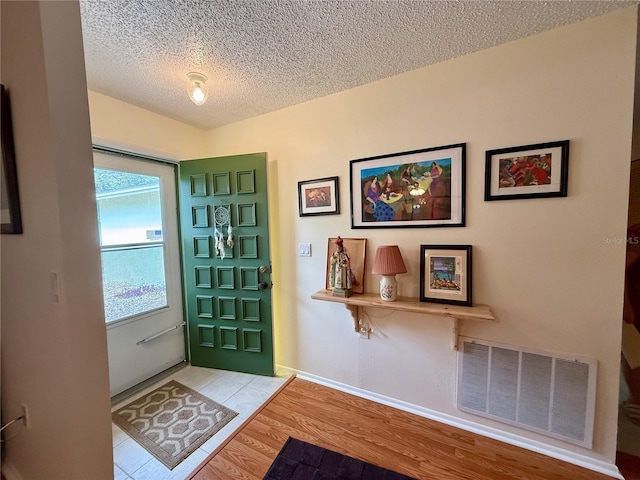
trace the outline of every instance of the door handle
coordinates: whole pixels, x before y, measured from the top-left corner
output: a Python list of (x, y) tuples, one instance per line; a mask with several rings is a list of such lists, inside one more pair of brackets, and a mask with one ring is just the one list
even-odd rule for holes
[(181, 323), (170, 327), (160, 332), (154, 334), (144, 339), (137, 342), (136, 345), (139, 345), (150, 342), (152, 340), (168, 333), (174, 330), (186, 325), (186, 321)]
[(259, 282), (258, 285), (258, 290), (264, 290), (269, 288), (271, 286), (266, 282)]
[(269, 268), (268, 266), (264, 265), (263, 265), (259, 267), (259, 272), (262, 273), (268, 273), (270, 269)]

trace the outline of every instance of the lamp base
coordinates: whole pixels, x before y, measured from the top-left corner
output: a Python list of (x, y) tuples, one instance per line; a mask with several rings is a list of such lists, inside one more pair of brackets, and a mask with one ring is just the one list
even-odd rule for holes
[(395, 275), (382, 275), (380, 282), (380, 296), (382, 301), (392, 302), (397, 300), (397, 283)]

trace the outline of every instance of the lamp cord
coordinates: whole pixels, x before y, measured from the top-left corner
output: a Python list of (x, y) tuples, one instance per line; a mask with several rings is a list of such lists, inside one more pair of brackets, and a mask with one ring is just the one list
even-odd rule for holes
[(0, 428), (0, 432), (14, 423), (18, 421), (23, 419), (25, 417), (22, 415), (20, 416), (19, 416), (10, 421), (6, 424)]

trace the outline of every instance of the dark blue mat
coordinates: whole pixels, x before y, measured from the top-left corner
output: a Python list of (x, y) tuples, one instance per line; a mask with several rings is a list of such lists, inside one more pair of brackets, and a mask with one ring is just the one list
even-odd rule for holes
[(414, 478), (385, 469), (360, 460), (289, 437), (262, 480), (415, 480)]

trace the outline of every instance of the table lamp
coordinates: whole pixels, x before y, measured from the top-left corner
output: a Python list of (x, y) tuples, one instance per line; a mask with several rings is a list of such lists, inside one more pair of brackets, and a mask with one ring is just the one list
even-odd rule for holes
[(377, 247), (372, 273), (382, 275), (380, 282), (380, 295), (382, 301), (396, 301), (397, 297), (397, 281), (394, 275), (407, 272), (401, 253), (397, 245), (386, 245)]

